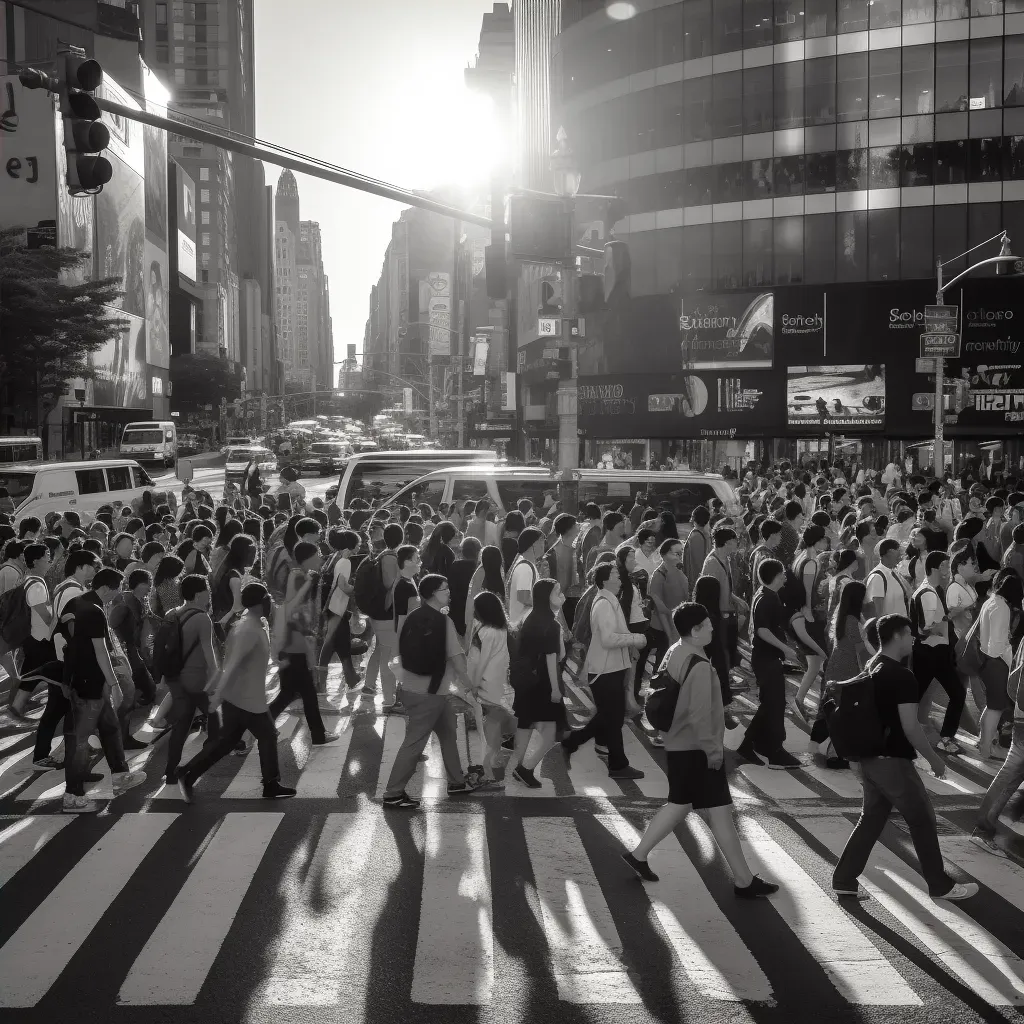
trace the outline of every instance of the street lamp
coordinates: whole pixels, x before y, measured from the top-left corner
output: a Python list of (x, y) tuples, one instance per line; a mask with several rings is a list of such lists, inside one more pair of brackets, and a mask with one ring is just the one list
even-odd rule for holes
[[(574, 201), (581, 183), (581, 173), (569, 145), (564, 127), (560, 127), (556, 135), (557, 145), (550, 159), (555, 192), (562, 198), (566, 209), (568, 233), (567, 244), (568, 250), (562, 261), (562, 321), (575, 316), (576, 269), (574, 250)], [(564, 470), (577, 468), (579, 447), (578, 432), (578, 397), (577, 352), (571, 348), (569, 355), (572, 369), (570, 379), (560, 379), (556, 395), (559, 428), (558, 439), (558, 467)]]
[[(1010, 252), (1010, 238), (1005, 230), (945, 263), (937, 259), (936, 264), (937, 281), (936, 304), (942, 307), (945, 292), (962, 279), (981, 267), (995, 265), (997, 275), (1016, 274), (1022, 271), (1024, 263)], [(944, 465), (944, 357), (935, 357), (935, 374), (933, 466), (936, 478), (941, 478)], [(947, 282), (943, 284), (943, 267), (961, 259), (997, 238), (1002, 242), (999, 255), (978, 262), (968, 267)]]

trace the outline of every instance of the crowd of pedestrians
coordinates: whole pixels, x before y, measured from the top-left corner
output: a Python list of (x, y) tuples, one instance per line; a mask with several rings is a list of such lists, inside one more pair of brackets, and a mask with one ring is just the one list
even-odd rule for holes
[[(566, 764), (590, 741), (612, 780), (639, 780), (644, 771), (629, 763), (623, 725), (640, 717), (651, 688), (678, 687), (670, 726), (647, 730), (651, 745), (664, 749), (670, 798), (625, 860), (642, 879), (656, 880), (646, 856), (693, 808), (706, 815), (742, 898), (770, 895), (777, 887), (750, 872), (732, 818), (723, 737), (737, 727), (733, 687), (742, 682), (740, 636), (746, 636), (758, 704), (736, 748), (740, 761), (782, 771), (805, 764), (785, 747), (787, 710), (811, 730), (811, 754), (836, 772), (852, 767), (832, 740), (820, 692), (833, 682), (870, 677), (885, 749), (859, 759), (865, 809), (833, 878), (837, 897), (862, 897), (856, 880), (892, 806), (905, 816), (933, 897), (963, 899), (977, 887), (953, 884), (941, 867), (934, 813), (912, 760), (921, 755), (937, 777), (960, 752), (962, 730), (977, 734), (977, 756), (1000, 764), (972, 838), (982, 849), (1001, 855), (994, 822), (1024, 777), (1024, 651), (1024, 480), (998, 478), (969, 486), (903, 474), (892, 464), (881, 475), (822, 462), (745, 475), (731, 509), (716, 501), (693, 508), (686, 524), (639, 493), (631, 507), (584, 506), (572, 516), (549, 494), (543, 508), (526, 499), (497, 517), (488, 501), (375, 509), (356, 499), (347, 510), (306, 495), (289, 477), (273, 495), (253, 475), (220, 499), (186, 486), (180, 496), (147, 494), (133, 507), (102, 507), (87, 523), (73, 510), (39, 519), (0, 513), (0, 621), (5, 667), (17, 685), (8, 713), (35, 731), (34, 768), (66, 773), (65, 812), (97, 811), (86, 795), (97, 761), (88, 739), (96, 734), (117, 796), (145, 780), (125, 759), (147, 745), (132, 732), (136, 708), (147, 707), (155, 733), (170, 731), (162, 777), (190, 803), (197, 783), (214, 763), (257, 742), (265, 798), (294, 796), (279, 774), (275, 718), (299, 700), (314, 745), (333, 742), (319, 704), (335, 656), (346, 687), (381, 697), (384, 714), (405, 716), (404, 737), (384, 789), (384, 808), (416, 809), (407, 787), (432, 733), (438, 738), (451, 796), (508, 785), (539, 789), (541, 763), (555, 749)], [(581, 725), (566, 715), (566, 678), (589, 688), (595, 713)], [(481, 763), (463, 768), (457, 742), (459, 713), (481, 735)], [(182, 765), (182, 751), (192, 728), (207, 732), (202, 751)], [(46, 687), (42, 718), (24, 717), (33, 692)], [(787, 672), (800, 674), (796, 695), (787, 701)], [(277, 695), (267, 699), (271, 665), (277, 664)], [(944, 703), (940, 722), (930, 717), (936, 701)]]

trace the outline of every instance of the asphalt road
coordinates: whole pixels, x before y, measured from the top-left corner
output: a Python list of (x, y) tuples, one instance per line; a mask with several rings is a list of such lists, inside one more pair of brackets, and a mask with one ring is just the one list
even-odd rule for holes
[[(555, 752), (541, 764), (542, 790), (530, 792), (510, 780), (506, 790), (447, 798), (439, 750), (433, 743), (409, 790), (425, 801), (418, 812), (384, 811), (378, 802), (404, 731), (404, 720), (380, 713), (380, 698), (343, 690), (335, 665), (322, 707), (337, 743), (312, 749), (299, 704), (278, 719), (283, 780), (299, 789), (297, 799), (274, 803), (261, 800), (257, 752), (227, 757), (199, 782), (192, 807), (161, 783), (166, 736), (132, 758), (148, 782), (114, 801), (107, 776), (95, 788), (103, 813), (77, 818), (59, 814), (63, 775), (31, 770), (30, 732), (0, 726), (0, 1022), (271, 1022), (344, 1021), (417, 1022), (718, 1022), (969, 1022), (1017, 1017), (1024, 994), (1024, 829), (1013, 804), (1000, 836), (1014, 857), (1001, 861), (967, 843), (967, 834), (992, 770), (970, 755), (952, 760), (948, 782), (925, 778), (937, 810), (947, 867), (959, 879), (979, 880), (983, 892), (967, 903), (944, 905), (927, 899), (902, 819), (893, 817), (863, 879), (874, 899), (847, 909), (829, 897), (830, 871), (857, 815), (859, 787), (855, 774), (828, 771), (805, 755), (805, 768), (788, 773), (732, 764), (731, 780), (739, 826), (751, 863), (783, 887), (770, 901), (736, 901), (727, 871), (702, 821), (694, 815), (650, 859), (662, 881), (644, 886), (618, 858), (666, 796), (664, 757), (638, 725), (628, 726), (627, 753), (647, 775), (637, 782), (613, 782), (590, 746), (575, 755), (570, 770)], [(460, 718), (462, 762), (479, 762), (479, 738)], [(570, 689), (572, 716), (588, 715), (588, 692), (575, 684)], [(807, 734), (788, 720), (790, 749), (806, 752)], [(745, 692), (737, 702), (744, 718), (754, 706)], [(200, 746), (202, 734), (191, 734), (185, 757)], [(153, 735), (140, 721), (137, 736)]]

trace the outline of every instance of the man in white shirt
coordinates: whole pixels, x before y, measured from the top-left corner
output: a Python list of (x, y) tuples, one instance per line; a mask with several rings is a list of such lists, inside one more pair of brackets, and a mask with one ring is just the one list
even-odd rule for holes
[(4, 548), (4, 561), (0, 568), (0, 596), (13, 588), (23, 579), (25, 566), (23, 556), (24, 546), (21, 541), (10, 540)]
[(22, 663), (18, 679), (18, 689), (11, 701), (10, 712), (17, 718), (22, 718), (29, 700), (40, 683), (35, 671), (54, 659), (53, 648), (50, 638), (52, 613), (45, 577), (50, 565), (49, 547), (41, 543), (31, 542), (25, 545), (22, 556), (26, 569), (26, 574), (16, 586), (25, 586), (25, 600), (30, 610), (30, 633), (22, 645)]
[(518, 625), (531, 610), (533, 601), (532, 593), (537, 577), (536, 561), (544, 554), (544, 538), (541, 531), (534, 527), (528, 527), (520, 533), (518, 540), (519, 553), (510, 570), (507, 583), (508, 597), (508, 618), (511, 626)]
[(873, 616), (877, 618), (887, 614), (898, 614), (906, 617), (908, 613), (907, 599), (903, 586), (894, 570), (900, 559), (900, 545), (895, 539), (887, 538), (879, 543), (876, 549), (879, 559), (879, 563), (868, 576), (866, 582), (866, 595), (868, 600), (872, 602)]
[(487, 500), (482, 500), (477, 503), (474, 517), (466, 525), (466, 535), (474, 537), (480, 541), (482, 546), (497, 546), (499, 542), (499, 537), (497, 525), (487, 519), (491, 507)]
[(946, 691), (948, 699), (947, 709), (940, 732), (941, 738), (937, 748), (948, 754), (960, 753), (961, 749), (955, 738), (966, 699), (965, 689), (956, 671), (950, 640), (949, 617), (942, 590), (948, 585), (950, 564), (948, 554), (942, 550), (928, 553), (925, 562), (926, 580), (913, 595), (914, 614), (911, 621), (916, 621), (917, 629), (913, 658), (913, 670), (917, 678), (921, 696), (917, 717), (922, 724), (928, 723), (931, 703), (929, 692), (934, 680)]

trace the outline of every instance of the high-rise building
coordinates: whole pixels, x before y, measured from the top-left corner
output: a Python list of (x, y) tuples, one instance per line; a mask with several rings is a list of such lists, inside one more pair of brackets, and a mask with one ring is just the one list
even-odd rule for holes
[(561, 0), (516, 0), (513, 8), (517, 130), (513, 180), (518, 187), (550, 191), (550, 156), (554, 143), (551, 122), (551, 98), (550, 75), (552, 45), (559, 31), (561, 12)]
[(296, 264), (298, 349), (301, 357), (304, 353), (320, 387), (330, 387), (333, 374), (333, 334), (329, 303), (328, 279), (323, 267), (320, 224), (315, 221), (302, 220), (300, 224), (299, 241)]

